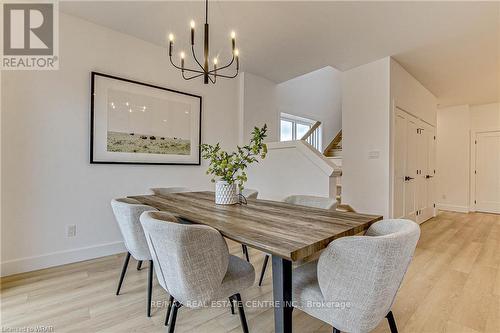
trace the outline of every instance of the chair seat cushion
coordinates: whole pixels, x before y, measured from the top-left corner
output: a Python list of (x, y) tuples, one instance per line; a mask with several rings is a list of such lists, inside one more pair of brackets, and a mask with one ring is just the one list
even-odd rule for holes
[(219, 294), (219, 298), (222, 299), (233, 295), (241, 292), (250, 287), (254, 284), (255, 278), (255, 271), (253, 266), (245, 260), (242, 259), (233, 255), (229, 255), (229, 261), (227, 271), (225, 275), (221, 284), (221, 289)]

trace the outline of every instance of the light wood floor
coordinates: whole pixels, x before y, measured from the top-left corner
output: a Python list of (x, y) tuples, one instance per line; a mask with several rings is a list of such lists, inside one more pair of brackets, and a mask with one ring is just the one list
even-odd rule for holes
[[(422, 234), (415, 256), (397, 298), (393, 309), (400, 332), (452, 332), (457, 333), (500, 332), (500, 216), (491, 214), (464, 214), (443, 212), (438, 217), (422, 224)], [(114, 295), (124, 255), (119, 255), (8, 277), (1, 280), (1, 326), (10, 328), (15, 327), (53, 326), (55, 332), (166, 332), (163, 325), (165, 309), (161, 307), (153, 307), (153, 318), (146, 318), (146, 286), (147, 268), (136, 272), (135, 261), (131, 261), (120, 296)], [(241, 332), (238, 315), (232, 316), (228, 309), (218, 308), (195, 310), (180, 308), (176, 332)], [(246, 308), (250, 331), (260, 333), (273, 332), (273, 312), (272, 308)], [(294, 311), (294, 332), (331, 332), (331, 327), (299, 311)], [(255, 286), (242, 294), (243, 300), (272, 300), (272, 289), (269, 269), (263, 287)], [(251, 261), (259, 273), (263, 258), (262, 253), (250, 249)], [(167, 299), (165, 292), (155, 283), (153, 299), (160, 302)], [(235, 243), (230, 243), (231, 252), (241, 256), (241, 247)], [(374, 332), (390, 332), (384, 320)]]

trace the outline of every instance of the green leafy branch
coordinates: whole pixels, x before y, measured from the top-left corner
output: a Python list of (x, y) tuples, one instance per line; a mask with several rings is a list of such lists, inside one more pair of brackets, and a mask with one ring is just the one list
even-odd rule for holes
[(201, 144), (202, 157), (210, 162), (209, 167), (206, 173), (213, 176), (212, 183), (218, 178), (231, 184), (236, 183), (241, 191), (243, 189), (243, 185), (247, 180), (247, 176), (245, 169), (251, 164), (258, 161), (258, 157), (265, 159), (267, 152), (267, 146), (263, 141), (267, 134), (267, 126), (266, 124), (261, 128), (255, 127), (252, 132), (252, 136), (249, 144), (242, 147), (237, 146), (237, 152), (228, 153), (222, 150), (219, 143), (215, 145)]

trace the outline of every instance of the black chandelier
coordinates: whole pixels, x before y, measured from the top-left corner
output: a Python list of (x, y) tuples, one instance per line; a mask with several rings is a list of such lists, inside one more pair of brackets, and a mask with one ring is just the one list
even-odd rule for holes
[[(239, 52), (236, 48), (235, 39), (235, 31), (231, 32), (232, 52), (232, 59), (227, 65), (217, 68), (218, 60), (216, 56), (213, 60), (213, 69), (209, 70), (209, 35), (208, 12), (208, 0), (205, 0), (205, 13), (204, 36), (204, 61), (203, 65), (198, 61), (194, 48), (195, 22), (191, 20), (191, 49), (194, 60), (198, 64), (199, 69), (185, 68), (185, 52), (180, 52), (180, 59), (181, 65), (179, 66), (174, 63), (172, 59), (173, 46), (174, 42), (174, 36), (171, 32), (169, 35), (169, 56), (171, 64), (177, 69), (181, 70), (182, 76), (185, 80), (189, 80), (203, 76), (205, 85), (211, 82), (215, 84), (217, 77), (228, 78), (234, 78), (238, 75), (239, 69)], [(230, 67), (236, 60), (236, 73), (232, 75), (224, 75), (219, 72)], [(186, 76), (185, 72), (193, 73), (193, 76)]]

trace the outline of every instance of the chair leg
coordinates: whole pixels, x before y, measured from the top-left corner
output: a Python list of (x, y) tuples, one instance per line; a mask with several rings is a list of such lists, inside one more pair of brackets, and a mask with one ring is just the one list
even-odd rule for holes
[(389, 311), (389, 312), (386, 316), (387, 319), (389, 324), (391, 333), (398, 333), (398, 332), (395, 320), (392, 311)]
[(123, 281), (128, 265), (131, 254), (128, 251), (123, 264), (121, 275), (119, 281), (118, 287), (117, 288), (116, 295), (120, 295), (119, 294)]
[(261, 286), (265, 273), (269, 258), (269, 255), (266, 255), (265, 257), (261, 271), (259, 282), (259, 284), (257, 285)]
[(165, 326), (169, 325), (168, 324), (171, 311), (174, 300), (173, 296), (170, 295), (167, 310), (165, 321)]
[(148, 281), (147, 301), (148, 302), (147, 307), (147, 316), (150, 317), (151, 317), (151, 310), (152, 292), (153, 272), (153, 262), (151, 259), (149, 262)]
[(243, 305), (240, 294), (236, 294), (232, 297), (236, 300), (240, 318), (242, 329), (242, 330), (244, 333), (248, 333), (249, 332), (245, 314)]
[(137, 264), (137, 270), (141, 270), (142, 262), (142, 260), (139, 260)]
[(248, 263), (249, 262), (250, 262), (249, 258), (248, 249), (246, 245), (244, 244), (242, 244), (243, 255), (244, 254)]
[(230, 301), (231, 313), (233, 315), (235, 314), (234, 307), (233, 299), (230, 297), (229, 300)]
[(332, 333), (341, 333), (341, 331), (337, 329), (334, 327), (333, 326), (333, 330)]
[(168, 333), (174, 333), (175, 326), (177, 314), (178, 309), (182, 306), (178, 301), (174, 301), (172, 308), (172, 310), (169, 323), (169, 328)]

